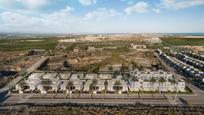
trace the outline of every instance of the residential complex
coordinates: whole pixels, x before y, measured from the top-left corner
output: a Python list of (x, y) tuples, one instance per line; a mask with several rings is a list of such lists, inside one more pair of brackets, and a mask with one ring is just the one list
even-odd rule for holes
[(176, 79), (171, 73), (162, 71), (151, 71), (143, 72), (133, 71), (132, 73), (132, 77), (129, 81), (130, 86), (130, 90), (135, 91), (143, 90), (146, 91), (162, 91), (166, 92), (168, 91), (173, 92), (178, 91), (185, 92), (185, 81), (181, 79)]
[(128, 73), (129, 77), (130, 76), (128, 80), (124, 80), (124, 76), (122, 74), (118, 75), (114, 78), (113, 75), (109, 73), (97, 73), (99, 74), (93, 73), (87, 73), (89, 74), (81, 73), (58, 73), (54, 72), (48, 73), (34, 73), (30, 74), (27, 78), (16, 85), (15, 90), (20, 92), (18, 93), (35, 92), (45, 93), (58, 92), (65, 92), (66, 94), (71, 93), (78, 91), (84, 93), (90, 93), (88, 92), (97, 93), (101, 93), (105, 91), (109, 93), (126, 93), (130, 91), (141, 91), (148, 92), (152, 91), (169, 92), (185, 92), (185, 81), (181, 79), (175, 78), (171, 73), (162, 71), (163, 70), (155, 71), (139, 71), (135, 70)]
[(173, 68), (175, 72), (184, 76), (187, 80), (187, 81), (191, 82), (195, 85), (201, 89), (204, 89), (204, 74), (202, 70), (203, 69), (202, 67), (203, 63), (198, 61), (196, 62), (197, 61), (193, 61), (191, 60), (196, 60), (189, 57), (184, 54), (174, 52), (174, 55), (172, 56), (170, 56), (164, 53), (160, 50), (158, 50), (156, 51), (161, 59), (168, 65)]

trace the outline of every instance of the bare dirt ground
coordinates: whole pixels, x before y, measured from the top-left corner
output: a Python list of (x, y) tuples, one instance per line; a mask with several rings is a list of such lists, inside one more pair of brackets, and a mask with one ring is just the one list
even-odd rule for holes
[(14, 59), (19, 57), (25, 54), (25, 52), (19, 51), (12, 52), (14, 51), (10, 52), (4, 51), (0, 51), (0, 60), (2, 61), (6, 59)]
[(75, 39), (59, 40), (59, 42), (67, 42), (71, 43), (78, 42), (102, 42), (107, 41), (105, 42), (114, 41), (127, 41), (142, 42), (160, 42), (160, 40), (158, 38), (151, 35), (135, 34), (114, 34), (112, 35), (92, 35), (80, 36), (79, 38)]
[(56, 65), (60, 64), (62, 65), (65, 60), (69, 63), (70, 67), (74, 70), (87, 70), (99, 67), (100, 68), (106, 68), (110, 66), (122, 65), (124, 64), (130, 69), (131, 69), (133, 65), (132, 64), (134, 63), (142, 67), (143, 68), (151, 68), (153, 64), (157, 64), (159, 63), (157, 59), (154, 56), (152, 51), (139, 51), (131, 50), (127, 52), (120, 52), (104, 51), (98, 52), (100, 51), (95, 52), (83, 53), (82, 54), (78, 53), (70, 53), (65, 56), (66, 55), (61, 55), (52, 57), (51, 58), (48, 64), (49, 65)]
[(204, 36), (184, 36), (184, 38), (204, 38)]
[(204, 46), (178, 46), (176, 47), (187, 49), (189, 49), (195, 52), (204, 52)]
[(26, 53), (28, 52), (24, 51), (11, 51), (9, 52), (0, 52), (0, 70), (15, 71), (20, 71), (29, 67), (39, 59), (40, 59), (40, 56), (27, 56)]

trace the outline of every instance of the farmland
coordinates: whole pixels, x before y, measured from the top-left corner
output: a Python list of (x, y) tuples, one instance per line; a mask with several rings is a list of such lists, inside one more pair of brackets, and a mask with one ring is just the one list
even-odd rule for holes
[(174, 36), (176, 37), (166, 37), (160, 38), (162, 41), (163, 45), (168, 46), (179, 46), (183, 45), (194, 46), (204, 46), (204, 38), (181, 38)]
[(55, 48), (55, 47), (57, 44), (57, 40), (53, 39), (49, 38), (51, 39), (42, 39), (38, 38), (40, 39), (15, 39), (16, 40), (12, 39), (1, 39), (0, 42), (0, 51), (23, 51), (33, 49), (46, 49), (46, 50)]

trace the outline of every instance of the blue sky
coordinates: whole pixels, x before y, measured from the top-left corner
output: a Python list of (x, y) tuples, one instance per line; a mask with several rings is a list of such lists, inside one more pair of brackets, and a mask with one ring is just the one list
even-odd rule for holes
[(184, 32), (204, 32), (204, 0), (0, 0), (0, 32), (26, 32), (49, 33), (168, 33), (177, 32), (175, 33)]

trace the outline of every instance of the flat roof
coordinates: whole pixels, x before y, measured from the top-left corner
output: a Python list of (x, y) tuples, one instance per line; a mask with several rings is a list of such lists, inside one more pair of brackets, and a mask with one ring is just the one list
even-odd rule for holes
[(99, 78), (98, 77), (98, 75), (96, 74), (85, 74), (87, 75), (83, 78), (85, 79), (89, 79), (90, 80)]
[(51, 79), (56, 78), (57, 74), (58, 73), (47, 73), (41, 77), (44, 79)]
[(78, 79), (83, 79), (84, 75), (84, 73), (73, 73), (70, 78), (71, 80)]
[(110, 74), (99, 74), (99, 79), (104, 79), (105, 80), (112, 79), (112, 76), (114, 75)]
[(58, 77), (60, 78), (58, 79), (66, 79), (66, 80), (70, 79), (70, 77), (71, 73), (60, 73)]

